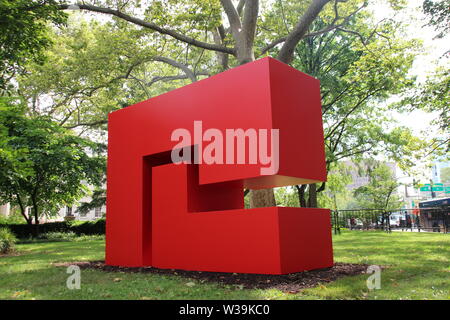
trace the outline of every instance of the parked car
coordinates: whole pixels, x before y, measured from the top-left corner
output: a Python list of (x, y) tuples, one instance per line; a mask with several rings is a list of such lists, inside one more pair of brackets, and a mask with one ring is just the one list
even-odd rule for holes
[(389, 218), (390, 220), (390, 226), (393, 227), (400, 227), (401, 224), (401, 220), (405, 218), (404, 217), (401, 213), (392, 213)]

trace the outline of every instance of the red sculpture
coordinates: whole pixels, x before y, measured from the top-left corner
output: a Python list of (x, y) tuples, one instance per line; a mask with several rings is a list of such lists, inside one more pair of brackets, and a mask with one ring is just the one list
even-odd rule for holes
[[(327, 209), (273, 207), (244, 209), (243, 188), (257, 189), (325, 181), (326, 175), (319, 81), (274, 59), (264, 58), (213, 76), (110, 114), (107, 185), (106, 264), (128, 266), (151, 266), (162, 268), (225, 272), (283, 274), (333, 266), (330, 213)], [(279, 162), (269, 171), (267, 162), (250, 160), (256, 145), (247, 143), (245, 151), (245, 163), (231, 164), (226, 160), (240, 158), (238, 149), (233, 156), (211, 153), (212, 140), (219, 145), (218, 136), (213, 139), (205, 133), (212, 128), (213, 133), (223, 132), (224, 138), (228, 129), (252, 129), (259, 133), (279, 131)], [(192, 133), (193, 140), (181, 144), (173, 140), (174, 131), (180, 128)], [(181, 150), (181, 155), (195, 158), (195, 163), (173, 164), (173, 151)], [(202, 154), (214, 155), (214, 163), (202, 160)], [(261, 141), (267, 136), (259, 136), (258, 147), (262, 149)], [(274, 139), (269, 146), (274, 157)], [(202, 133), (195, 129), (199, 123), (203, 129)], [(255, 143), (249, 135), (245, 141)]]

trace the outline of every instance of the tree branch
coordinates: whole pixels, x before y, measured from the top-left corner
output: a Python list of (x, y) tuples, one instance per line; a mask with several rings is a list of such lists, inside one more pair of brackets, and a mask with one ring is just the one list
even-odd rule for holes
[(231, 0), (220, 0), (222, 6), (227, 16), (230, 26), (232, 34), (236, 41), (239, 37), (239, 34), (242, 28), (241, 20), (238, 13)]
[(215, 44), (206, 43), (192, 38), (173, 30), (161, 27), (151, 22), (148, 22), (138, 18), (130, 16), (120, 11), (109, 8), (105, 8), (87, 4), (77, 4), (73, 5), (63, 4), (58, 6), (58, 10), (65, 10), (73, 8), (77, 8), (88, 11), (95, 12), (112, 15), (132, 23), (152, 30), (162, 34), (168, 35), (178, 40), (189, 44), (197, 47), (209, 50), (222, 52), (234, 55), (235, 51), (234, 49)]
[(240, 0), (236, 9), (239, 16), (242, 14), (242, 11), (244, 7), (246, 0)]
[(160, 56), (154, 56), (150, 58), (150, 60), (155, 61), (162, 62), (173, 66), (174, 67), (181, 69), (189, 78), (192, 82), (193, 82), (197, 81), (197, 77), (191, 69), (185, 65), (179, 62), (169, 58)]
[(290, 63), (293, 58), (293, 53), (296, 46), (301, 39), (305, 36), (308, 29), (311, 24), (316, 18), (327, 3), (332, 0), (313, 0), (310, 5), (297, 24), (294, 29), (287, 37), (277, 57), (277, 59), (285, 63)]
[(246, 2), (242, 26), (243, 37), (242, 41), (244, 41), (248, 45), (253, 45), (255, 34), (259, 8), (259, 0), (247, 0)]
[(72, 129), (81, 126), (88, 126), (93, 127), (91, 126), (96, 126), (109, 123), (107, 119), (103, 119), (105, 120), (101, 120), (90, 122), (86, 122), (84, 123), (80, 122), (74, 125), (67, 126), (63, 126), (68, 129)]
[[(323, 34), (339, 28), (347, 24), (351, 17), (367, 6), (366, 2), (353, 12), (344, 18), (343, 22), (336, 24), (337, 21), (343, 17), (339, 16), (337, 4), (339, 2), (345, 2), (343, 1), (335, 0), (334, 10), (335, 12), (335, 17), (332, 23), (328, 26), (320, 30), (313, 32), (305, 34), (295, 43), (294, 48), (300, 40), (307, 37), (311, 37)], [(279, 44), (287, 41), (288, 37), (289, 36), (285, 36), (280, 38), (273, 41), (273, 42), (262, 48), (259, 55), (263, 54), (274, 47)], [(296, 28), (299, 26), (298, 24)], [(309, 28), (309, 24), (307, 28)]]

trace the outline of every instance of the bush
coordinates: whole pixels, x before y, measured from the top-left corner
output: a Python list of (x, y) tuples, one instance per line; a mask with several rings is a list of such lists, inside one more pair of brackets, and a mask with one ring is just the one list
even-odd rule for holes
[(73, 222), (70, 227), (70, 230), (74, 232), (78, 235), (105, 235), (106, 221), (104, 218), (102, 218), (94, 221), (88, 221), (80, 223), (78, 222)]
[[(45, 223), (38, 226), (40, 234), (44, 234), (54, 232), (61, 233), (65, 233), (72, 232), (79, 236), (82, 235), (105, 235), (106, 220), (102, 218), (94, 221), (69, 221), (55, 222)], [(28, 239), (32, 237), (35, 226), (36, 225), (18, 224), (0, 225), (0, 228), (4, 226), (9, 228), (19, 239)]]
[(16, 238), (14, 234), (7, 228), (0, 228), (0, 253), (4, 254), (9, 253), (14, 251), (15, 247)]
[(41, 233), (38, 237), (38, 239), (41, 239), (51, 241), (66, 241), (71, 240), (77, 237), (77, 236), (74, 232), (70, 231), (68, 232), (49, 232), (42, 234)]

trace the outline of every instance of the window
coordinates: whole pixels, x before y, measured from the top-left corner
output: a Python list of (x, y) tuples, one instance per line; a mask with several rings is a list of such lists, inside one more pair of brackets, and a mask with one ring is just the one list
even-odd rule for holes
[(96, 207), (95, 210), (95, 217), (101, 217), (101, 207)]

